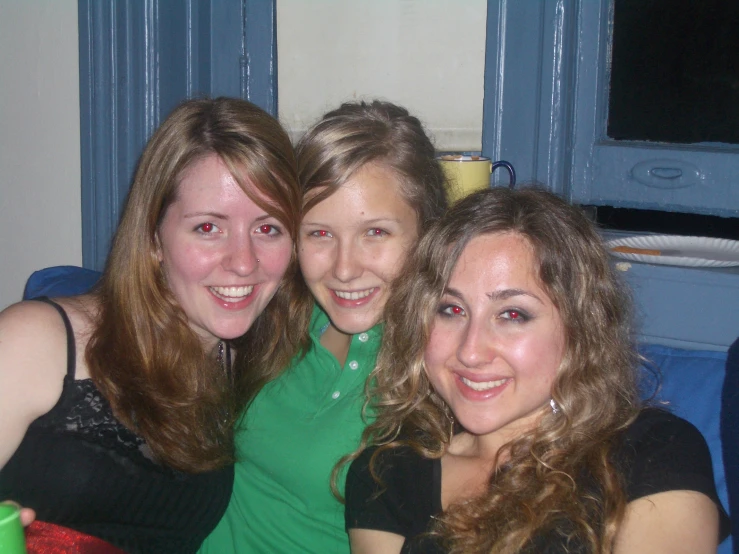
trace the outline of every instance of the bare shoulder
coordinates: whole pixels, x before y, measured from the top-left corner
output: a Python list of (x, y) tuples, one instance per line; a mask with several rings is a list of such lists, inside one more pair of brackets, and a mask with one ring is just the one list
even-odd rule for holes
[[(57, 388), (61, 391), (61, 379), (54, 379), (56, 375), (63, 377), (66, 372), (67, 333), (61, 316), (52, 305), (36, 301), (26, 301), (11, 306), (0, 313), (0, 379), (6, 381), (11, 378), (16, 386), (39, 386), (38, 392), (42, 394), (45, 390)], [(58, 380), (58, 388), (54, 385)]]
[(616, 539), (614, 554), (629, 554), (635, 552), (648, 552), (658, 554), (683, 554), (715, 553), (718, 545), (719, 521), (718, 509), (709, 497), (699, 492), (683, 490), (675, 490), (653, 494), (630, 502)]
[(52, 408), (60, 396), (67, 367), (67, 335), (62, 318), (52, 305), (35, 301), (29, 301), (13, 305), (0, 312), (0, 419), (3, 423), (0, 433), (0, 468), (15, 450), (32, 421)]

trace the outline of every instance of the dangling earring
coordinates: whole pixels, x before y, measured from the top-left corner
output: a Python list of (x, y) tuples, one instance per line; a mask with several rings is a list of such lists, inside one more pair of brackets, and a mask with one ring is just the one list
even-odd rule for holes
[(550, 406), (553, 414), (556, 414), (560, 412), (559, 407), (553, 398), (551, 399), (550, 400)]

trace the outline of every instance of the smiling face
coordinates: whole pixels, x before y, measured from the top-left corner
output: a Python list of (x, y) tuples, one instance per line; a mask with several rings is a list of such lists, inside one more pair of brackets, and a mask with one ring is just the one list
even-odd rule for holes
[(565, 341), (562, 321), (558, 311), (539, 282), (535, 257), (529, 242), (517, 233), (497, 233), (475, 237), (466, 246), (458, 260), (440, 304), (424, 355), (427, 375), (435, 390), (446, 402), (461, 425), (470, 433), (501, 444), (534, 426), (540, 410), (551, 399), (551, 387), (563, 358)]
[[(178, 185), (175, 200), (169, 205), (157, 231), (157, 253), (169, 287), (187, 316), (190, 326), (208, 348), (213, 346), (221, 339), (233, 339), (244, 334), (273, 297), (290, 262), (293, 243), (281, 223), (267, 213), (245, 194), (218, 156), (211, 155), (195, 162), (184, 174)], [(256, 195), (262, 195), (254, 189)]]
[(301, 224), (299, 252), (300, 267), (306, 282), (316, 300), (328, 315), (334, 327), (345, 334), (355, 334), (368, 330), (380, 321), (391, 283), (399, 271), (418, 235), (418, 221), (416, 213), (400, 193), (401, 186), (398, 176), (392, 171), (379, 164), (370, 163), (359, 170), (330, 196), (316, 205), (306, 213)]

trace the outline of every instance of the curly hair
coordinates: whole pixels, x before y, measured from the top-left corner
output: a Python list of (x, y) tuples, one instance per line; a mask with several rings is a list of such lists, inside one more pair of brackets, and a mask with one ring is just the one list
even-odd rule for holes
[[(623, 478), (611, 460), (615, 440), (637, 416), (641, 406), (638, 393), (637, 356), (633, 345), (629, 296), (614, 272), (598, 232), (578, 208), (539, 188), (515, 189), (497, 188), (473, 194), (458, 203), (424, 235), (388, 300), (385, 317), (385, 334), (377, 365), (368, 382), (368, 395), (377, 418), (363, 434), (362, 445), (379, 445), (370, 465), (376, 479), (375, 463), (383, 450), (407, 444), (424, 457), (441, 458), (452, 438), (452, 413), (430, 384), (424, 369), (424, 353), (440, 300), (457, 261), (470, 240), (483, 234), (517, 233), (533, 247), (540, 282), (559, 312), (564, 325), (565, 352), (550, 393), (560, 409), (556, 415), (544, 407), (537, 426), (501, 447), (485, 493), (467, 501), (450, 506), (437, 520), (434, 530), (452, 553), (490, 552), (513, 553), (530, 544), (538, 534), (549, 531), (580, 540), (593, 552), (610, 552), (626, 505)], [(502, 467), (497, 462), (504, 454), (506, 462)]]
[[(234, 458), (233, 427), (241, 411), (251, 397), (261, 376), (251, 369), (264, 359), (283, 364), (283, 345), (295, 340), (283, 318), (295, 295), (291, 276), (298, 272), (295, 253), (275, 297), (245, 335), (233, 341), (236, 348), (232, 383), (191, 330), (187, 317), (166, 283), (157, 257), (156, 232), (169, 205), (174, 201), (182, 175), (196, 162), (214, 153), (221, 159), (242, 189), (253, 201), (285, 226), (294, 243), (296, 238), (301, 202), (295, 159), (290, 139), (277, 121), (255, 105), (235, 98), (193, 99), (178, 106), (151, 137), (141, 158), (101, 281), (95, 292), (100, 308), (85, 354), (92, 378), (122, 423), (143, 437), (160, 462), (186, 472), (202, 472), (226, 465)], [(252, 186), (260, 191), (263, 197), (253, 193)]]
[[(367, 164), (376, 163), (393, 171), (399, 178), (401, 195), (417, 215), (419, 235), (447, 210), (446, 179), (435, 155), (435, 149), (421, 122), (404, 108), (385, 101), (375, 100), (369, 103), (363, 101), (342, 104), (338, 109), (328, 112), (302, 136), (296, 147), (300, 183), (304, 199), (303, 214), (331, 195)], [(290, 313), (294, 325), (303, 329), (301, 348), (307, 347), (309, 322), (314, 301), (304, 284), (303, 304)]]

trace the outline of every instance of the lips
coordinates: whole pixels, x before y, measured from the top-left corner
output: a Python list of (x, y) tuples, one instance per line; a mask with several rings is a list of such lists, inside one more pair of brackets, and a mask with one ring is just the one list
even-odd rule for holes
[(208, 287), (212, 294), (221, 300), (234, 303), (242, 300), (252, 294), (254, 287), (255, 286), (252, 285), (248, 286), (215, 287)]

